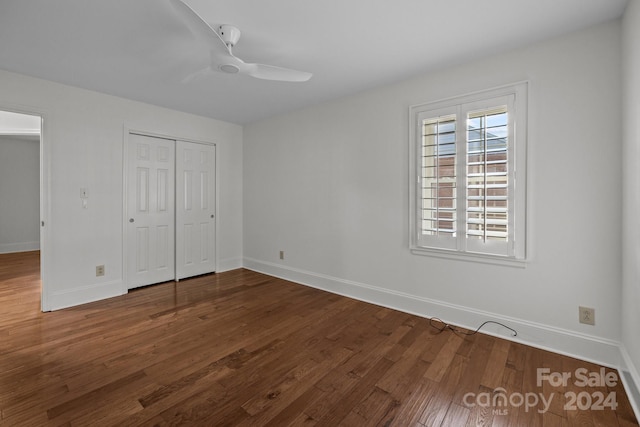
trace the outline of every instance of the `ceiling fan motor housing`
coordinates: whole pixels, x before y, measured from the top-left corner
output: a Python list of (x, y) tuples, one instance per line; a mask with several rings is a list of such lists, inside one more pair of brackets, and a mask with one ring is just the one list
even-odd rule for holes
[(240, 69), (239, 67), (233, 64), (222, 64), (217, 68), (222, 71), (226, 73), (233, 74), (237, 73), (241, 70)]
[(220, 36), (226, 45), (233, 47), (238, 41), (241, 35), (240, 30), (236, 27), (228, 24), (224, 24), (219, 27)]

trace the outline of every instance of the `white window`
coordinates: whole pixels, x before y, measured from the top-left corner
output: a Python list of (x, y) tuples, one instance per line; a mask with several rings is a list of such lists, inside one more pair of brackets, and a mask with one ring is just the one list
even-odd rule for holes
[(411, 125), (410, 206), (411, 248), (414, 253), (469, 257), (478, 260), (493, 260), (521, 262), (525, 259), (526, 155), (527, 83), (521, 83), (488, 91), (411, 107), (410, 111)]

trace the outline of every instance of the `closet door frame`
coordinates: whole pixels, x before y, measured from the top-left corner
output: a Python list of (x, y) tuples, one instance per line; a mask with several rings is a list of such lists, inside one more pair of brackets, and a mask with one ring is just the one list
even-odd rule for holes
[[(128, 181), (128, 170), (130, 163), (128, 152), (129, 140), (131, 134), (167, 139), (175, 141), (180, 141), (213, 146), (216, 154), (214, 167), (215, 193), (214, 197), (215, 203), (215, 212), (214, 225), (216, 232), (214, 245), (215, 259), (214, 263), (217, 272), (218, 263), (219, 245), (219, 241), (217, 233), (219, 229), (219, 186), (218, 147), (215, 141), (209, 141), (199, 140), (145, 130), (141, 130), (133, 127), (123, 126), (123, 144), (122, 148), (123, 164), (122, 174), (123, 178), (122, 203), (123, 203), (122, 218), (122, 294), (128, 293), (129, 289), (128, 264), (129, 260), (127, 243), (129, 238), (128, 233), (128, 191), (130, 183)], [(176, 272), (175, 280), (177, 281), (177, 269), (174, 269)], [(173, 261), (177, 266), (177, 259)]]

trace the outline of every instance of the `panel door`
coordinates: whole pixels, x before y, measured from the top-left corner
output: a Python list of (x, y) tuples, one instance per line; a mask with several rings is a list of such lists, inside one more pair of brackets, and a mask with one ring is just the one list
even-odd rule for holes
[(127, 209), (127, 280), (129, 289), (175, 279), (175, 141), (154, 137), (130, 134), (128, 142)]
[(215, 262), (216, 258), (215, 249), (216, 229), (215, 224), (215, 146), (211, 145), (180, 141), (176, 141), (176, 162), (177, 168), (176, 191), (176, 224), (177, 228), (176, 239), (176, 279), (214, 272), (216, 268)]

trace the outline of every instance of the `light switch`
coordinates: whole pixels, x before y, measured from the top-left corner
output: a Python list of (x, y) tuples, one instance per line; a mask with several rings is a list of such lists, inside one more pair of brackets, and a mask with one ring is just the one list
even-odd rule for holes
[(89, 197), (88, 188), (81, 188), (80, 191), (80, 198), (85, 199), (87, 199)]

